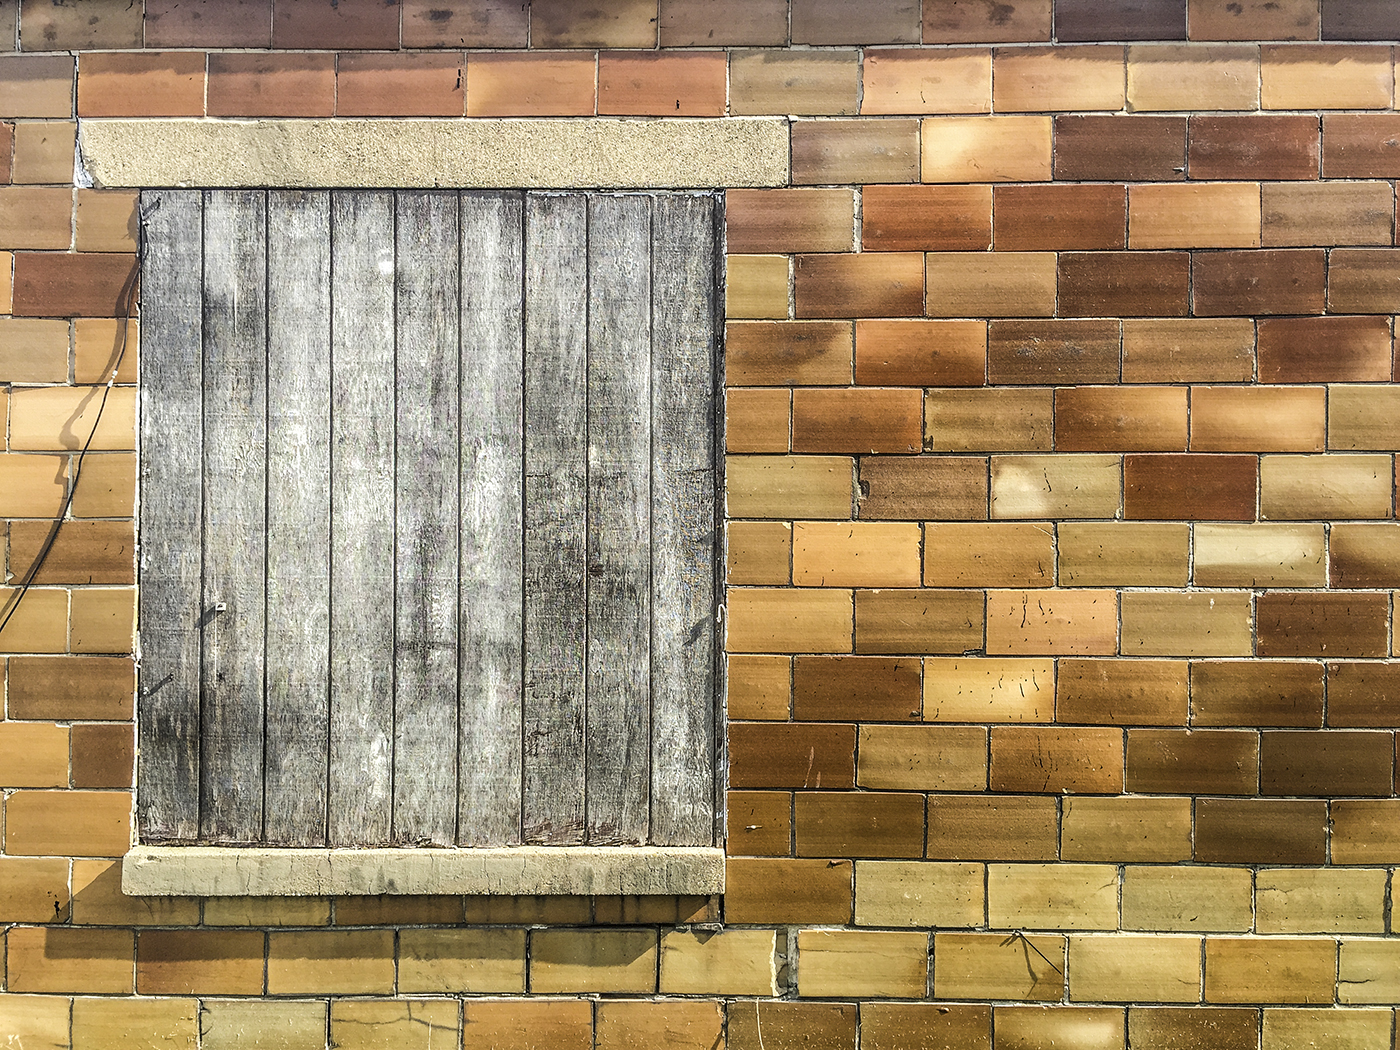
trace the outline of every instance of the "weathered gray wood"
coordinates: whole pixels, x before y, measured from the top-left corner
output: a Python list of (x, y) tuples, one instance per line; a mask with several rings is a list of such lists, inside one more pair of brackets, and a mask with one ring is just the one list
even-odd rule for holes
[(521, 639), (523, 608), (522, 556), (523, 378), (523, 194), (465, 193), (460, 198), (462, 259), (461, 286), (461, 514), (458, 843), (473, 846), (518, 844), (521, 840), (522, 685)]
[(650, 278), (651, 203), (648, 197), (594, 195), (589, 198), (588, 281), (588, 500), (586, 789), (587, 841), (591, 844), (641, 843), (647, 841), (650, 782), (650, 547), (651, 503)]
[(200, 636), (202, 557), (202, 359), (201, 351), (202, 193), (197, 190), (161, 190), (142, 193), (140, 208), (149, 223), (142, 277), (141, 429), (142, 459), (140, 615), (142, 654), (139, 688), (138, 824), (143, 842), (193, 841), (199, 834)]
[(205, 196), (204, 307), (204, 618), (202, 670), (201, 838), (224, 841), (258, 841), (262, 835), (263, 771), (266, 465), (266, 194), (260, 191), (209, 191)]
[(332, 353), (331, 577), (329, 842), (333, 845), (386, 845), (390, 840), (392, 806), (395, 476), (394, 194), (386, 191), (351, 191), (332, 194)]
[(274, 191), (268, 197), (267, 631), (266, 651), (265, 842), (296, 846), (324, 845), (327, 821), (330, 504), (330, 201), (328, 192)]
[(523, 831), (526, 842), (546, 844), (581, 843), (584, 835), (585, 598), (586, 436), (585, 432), (587, 231), (586, 200), (579, 195), (565, 197), (530, 194), (525, 203), (524, 661), (525, 717)]
[(662, 196), (656, 202), (653, 226), (653, 512), (652, 844), (705, 844), (715, 833), (716, 802), (715, 625), (716, 564), (716, 397), (716, 208), (712, 198), (694, 196)]
[(424, 191), (397, 194), (397, 354), (396, 549), (394, 819), (393, 838), (397, 844), (452, 844), (456, 838), (457, 755), (458, 489), (459, 340), (458, 211), (455, 193)]

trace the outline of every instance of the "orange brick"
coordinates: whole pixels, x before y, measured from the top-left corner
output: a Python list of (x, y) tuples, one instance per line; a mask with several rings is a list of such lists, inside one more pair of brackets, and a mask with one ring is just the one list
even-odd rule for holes
[(1318, 388), (1225, 387), (1193, 387), (1191, 393), (1191, 451), (1226, 452), (1267, 451), (1322, 452), (1325, 444), (1326, 405), (1325, 390)]
[(1185, 388), (1177, 387), (1073, 387), (1057, 390), (1055, 397), (1055, 448), (1066, 451), (1181, 451), (1187, 447), (1187, 401)]
[(1082, 185), (1048, 184), (1026, 186), (1002, 184), (993, 187), (994, 207), (993, 226), (995, 247), (1000, 251), (1042, 251), (1068, 249), (1090, 250), (1124, 248), (1127, 224), (1125, 187), (1118, 185)]
[[(136, 320), (93, 318), (76, 318), (73, 323), (74, 378), (76, 383), (105, 384), (112, 374), (113, 368), (117, 369), (116, 380), (117, 384), (134, 384), (137, 379), (139, 324)], [(94, 195), (116, 198), (125, 194), (90, 191), (79, 191), (80, 224), (84, 198), (91, 200)], [(85, 460), (85, 473), (93, 463)], [(126, 236), (114, 232), (112, 236)], [(89, 229), (88, 237), (94, 232)]]
[(851, 860), (766, 859), (728, 859), (726, 865), (725, 916), (729, 923), (771, 923), (842, 924), (851, 922), (853, 893), (853, 866)]
[(164, 930), (141, 932), (137, 945), (137, 990), (142, 994), (217, 994), (258, 995), (263, 989), (264, 934), (260, 931), (223, 931)]
[(981, 647), (984, 632), (983, 615), (984, 600), (982, 591), (891, 590), (860, 590), (855, 593), (855, 650), (860, 653), (919, 654), (961, 653)]
[(1261, 212), (1259, 183), (1173, 184), (1140, 185), (1129, 187), (1129, 222), (1128, 245), (1133, 248), (1180, 248), (1259, 247), (1261, 239)]
[(337, 57), (336, 111), (339, 116), (461, 116), (464, 111), (464, 62), (461, 52), (441, 54), (345, 53)]
[(528, 54), (472, 53), (467, 57), (467, 116), (591, 116), (595, 111), (596, 62), (591, 54), (532, 52)]
[(14, 855), (121, 856), (129, 849), (131, 836), (131, 793), (123, 791), (21, 791), (9, 796), (6, 805), (5, 853)]
[(853, 610), (851, 592), (842, 590), (804, 589), (799, 591), (776, 589), (730, 589), (728, 600), (727, 649), (731, 652), (849, 652), (851, 648)]
[(1030, 112), (1122, 110), (1125, 97), (1124, 49), (1120, 46), (1104, 45), (1062, 45), (1051, 47), (998, 48), (994, 55), (993, 106), (999, 112)]
[(799, 452), (880, 452), (911, 453), (923, 449), (921, 391), (893, 388), (842, 389), (798, 389), (793, 392), (792, 448)]
[(869, 252), (858, 254), (831, 254), (799, 255), (796, 260), (795, 281), (796, 316), (802, 317), (918, 316), (924, 312), (924, 270), (922, 256), (911, 252)]
[(851, 251), (854, 246), (854, 193), (848, 189), (730, 189), (725, 195), (726, 250), (735, 253), (759, 253), (830, 252)]
[(794, 121), (791, 127), (792, 180), (794, 184), (854, 183), (859, 184), (917, 182), (919, 175), (919, 123), (914, 120), (850, 120)]
[(1052, 165), (1052, 137), (1051, 118), (1038, 116), (998, 116), (994, 117), (941, 117), (922, 121), (922, 182), (1033, 182), (1050, 180)]
[(598, 113), (603, 114), (629, 114), (659, 116), (721, 116), (725, 113), (727, 58), (725, 52), (653, 53), (604, 52), (598, 59)]
[(949, 1005), (930, 1003), (901, 1003), (869, 1001), (860, 1005), (861, 1038), (866, 1050), (893, 1050), (908, 1046), (934, 1046), (970, 1050), (987, 1048), (991, 1021), (991, 1007), (984, 1005)]
[(990, 113), (992, 92), (992, 60), (990, 48), (944, 51), (866, 50), (862, 72), (862, 114)]
[(198, 52), (170, 52), (149, 51), (136, 53), (89, 53), (81, 56), (78, 78), (77, 110), (80, 117), (139, 116), (146, 117), (203, 116), (205, 99), (205, 54)]
[(268, 935), (267, 992), (276, 995), (333, 992), (340, 994), (370, 994), (392, 992), (394, 980), (394, 936), (391, 930), (274, 932)]
[(1386, 47), (1333, 44), (1303, 44), (1291, 46), (1266, 45), (1261, 48), (1261, 104), (1264, 109), (1299, 110), (1328, 109), (1385, 109), (1390, 107), (1394, 85), (1394, 75), (1390, 52)]
[(928, 805), (928, 832), (927, 857), (954, 860), (1053, 860), (1058, 856), (1059, 828), (1056, 799), (1047, 797), (978, 794), (974, 795), (930, 795)]
[(1228, 318), (1128, 319), (1123, 321), (1122, 376), (1124, 382), (1215, 382), (1243, 381), (1253, 377), (1255, 330), (1252, 320)]
[(917, 794), (886, 792), (806, 792), (798, 791), (794, 803), (796, 851), (799, 857), (921, 857), (924, 851), (924, 796)]
[(10, 929), (7, 939), (8, 990), (19, 992), (56, 992), (130, 995), (133, 991), (134, 949), (132, 931), (54, 927), (18, 927)]
[(209, 55), (208, 63), (207, 113), (212, 116), (332, 116), (335, 104), (335, 55), (320, 53), (290, 53), (264, 54), (237, 52), (220, 52)]
[(997, 316), (1022, 317), (1051, 316), (1056, 310), (1056, 255), (1049, 252), (1003, 252), (970, 254), (937, 252), (926, 254), (927, 315), (940, 317)]
[(918, 524), (876, 523), (799, 522), (793, 526), (793, 582), (799, 586), (832, 587), (886, 587), (917, 586), (919, 582), (921, 534)]
[(1224, 44), (1141, 44), (1128, 47), (1127, 55), (1127, 106), (1134, 111), (1252, 110), (1257, 108), (1259, 96), (1259, 52), (1255, 46)]
[(862, 246), (867, 251), (955, 250), (981, 251), (991, 247), (992, 213), (992, 191), (990, 186), (867, 186), (862, 193)]
[(991, 758), (990, 787), (994, 792), (1122, 794), (1124, 781), (1123, 730), (1107, 728), (1017, 727), (994, 727), (991, 731)]
[(612, 1000), (598, 1003), (595, 1050), (629, 1050), (637, 1046), (665, 1046), (683, 1050), (707, 1050), (721, 1042), (722, 1008), (718, 1002), (673, 1000), (663, 1002)]
[(846, 115), (857, 113), (859, 58), (856, 51), (737, 51), (730, 58), (729, 81), (729, 107), (731, 115), (787, 114)]
[(1289, 1002), (1294, 1003), (1333, 1002), (1337, 946), (1334, 940), (1263, 938), (1207, 938), (1205, 949), (1205, 999), (1209, 1002)]
[(808, 321), (774, 322), (763, 321), (747, 323), (730, 321), (725, 328), (725, 378), (728, 385), (849, 385), (852, 378), (853, 330), (850, 322)]
[(743, 389), (733, 388), (728, 391), (725, 401), (726, 420), (725, 429), (726, 450), (730, 452), (787, 452), (789, 448), (790, 416), (790, 392), (785, 389)]
[(855, 353), (855, 381), (860, 384), (956, 387), (981, 385), (986, 381), (987, 359), (987, 326), (979, 321), (861, 320), (856, 322)]
[(792, 532), (791, 525), (785, 522), (730, 522), (727, 527), (728, 583), (739, 585), (781, 585), (791, 582)]
[[(74, 218), (75, 235), (74, 244), (77, 251), (133, 252), (136, 248), (137, 194), (131, 191), (111, 190), (80, 190), (77, 194)], [(124, 360), (131, 363), (129, 377), (121, 381), (135, 382), (136, 335), (138, 321), (114, 321), (103, 319), (99, 322), (109, 329), (117, 329), (129, 323), (131, 327), (131, 351)], [(95, 319), (83, 319), (92, 325)], [(104, 373), (99, 381), (105, 381), (107, 377)]]
[(1055, 718), (1057, 722), (1120, 725), (1185, 725), (1187, 718), (1187, 666), (1185, 661), (1061, 659), (1056, 682)]
[(7, 788), (26, 787), (67, 787), (69, 780), (69, 732), (67, 728), (49, 723), (35, 723), (0, 721), (0, 785)]
[(1117, 648), (1117, 602), (1115, 592), (1088, 590), (1056, 590), (1052, 591), (989, 591), (987, 602), (987, 652), (1001, 654), (1113, 654)]
[(1055, 552), (1053, 529), (1037, 524), (998, 523), (930, 523), (925, 526), (923, 584), (932, 587), (1049, 587), (1054, 585)]

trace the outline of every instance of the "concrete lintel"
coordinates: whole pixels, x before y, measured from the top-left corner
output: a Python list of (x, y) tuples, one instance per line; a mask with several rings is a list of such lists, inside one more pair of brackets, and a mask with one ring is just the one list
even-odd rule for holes
[(525, 847), (466, 849), (323, 849), (179, 846), (136, 846), (123, 858), (122, 893), (137, 896), (262, 896), (407, 895), (714, 895), (724, 889), (724, 857), (722, 849), (698, 847)]
[(200, 118), (85, 119), (80, 122), (79, 160), (95, 185), (109, 187), (324, 187), (599, 188), (713, 188), (787, 185), (789, 177), (788, 122), (783, 117), (636, 119), (299, 119), (219, 120)]

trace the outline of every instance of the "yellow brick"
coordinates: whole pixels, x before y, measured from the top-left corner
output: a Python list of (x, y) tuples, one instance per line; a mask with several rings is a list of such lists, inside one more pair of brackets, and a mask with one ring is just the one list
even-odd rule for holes
[(136, 593), (134, 588), (80, 588), (72, 591), (70, 650), (75, 653), (129, 653), (133, 651)]
[(791, 706), (791, 658), (782, 656), (735, 655), (728, 656), (728, 682), (727, 709), (730, 718), (738, 720), (787, 720)]
[(992, 54), (987, 47), (938, 51), (933, 49), (912, 51), (866, 49), (863, 64), (861, 113), (866, 114), (989, 113), (991, 109), (992, 79)]
[(848, 519), (853, 515), (853, 466), (850, 457), (824, 456), (731, 456), (726, 458), (726, 507), (728, 516), (734, 518), (803, 518)]
[(1204, 867), (1129, 866), (1124, 869), (1122, 901), (1122, 927), (1129, 930), (1200, 932), (1232, 932), (1249, 930), (1252, 925), (1252, 875), (1248, 869)]
[[(14, 390), (11, 395), (10, 430), (10, 449), (15, 450), (36, 450), (81, 449), (92, 433), (103, 391), (102, 387), (57, 387)], [(131, 388), (113, 388), (90, 446), (96, 450), (130, 450), (135, 448), (135, 390)]]
[(1332, 1002), (1334, 993), (1337, 946), (1333, 940), (1274, 938), (1207, 938), (1205, 956), (1205, 1000), (1209, 1002), (1286, 1002), (1291, 1003)]
[(1256, 931), (1261, 934), (1284, 933), (1385, 933), (1385, 903), (1388, 873), (1382, 869), (1324, 869), (1261, 869), (1256, 876)]
[(127, 930), (79, 929), (60, 927), (12, 927), (7, 936), (7, 956), (8, 990), (19, 992), (50, 992), (130, 995), (134, 986), (134, 945), (132, 932)]
[(1326, 541), (1322, 525), (1227, 524), (1196, 524), (1194, 528), (1194, 581), (1197, 586), (1218, 587), (1320, 587), (1326, 585), (1327, 565), (1325, 558)]
[(1333, 385), (1328, 388), (1329, 417), (1328, 422), (1328, 448), (1334, 450), (1400, 450), (1400, 388), (1388, 385), (1375, 386)]
[(1290, 456), (1262, 456), (1260, 468), (1261, 517), (1275, 520), (1316, 520), (1389, 517), (1392, 486), (1392, 464), (1389, 456), (1362, 455)]
[(1139, 1001), (1181, 1003), (1198, 1002), (1200, 997), (1201, 942), (1199, 938), (1161, 935), (1108, 935), (1071, 937), (1069, 941), (1069, 990), (1071, 1000), (1119, 1002)]
[(157, 1045), (164, 1050), (194, 1049), (198, 1038), (198, 1000), (185, 998), (123, 999), (76, 998), (73, 1003), (72, 1032), (72, 1050), (144, 1050)]
[(431, 1050), (435, 1047), (456, 1046), (460, 1038), (460, 1008), (457, 1000), (363, 1001), (333, 1000), (330, 1009), (330, 1044), (340, 1050)]
[(525, 931), (518, 929), (404, 929), (399, 934), (399, 992), (404, 993), (495, 993), (523, 993), (525, 989)]
[(874, 996), (898, 998), (924, 998), (927, 993), (929, 942), (927, 933), (803, 930), (798, 933), (798, 994), (805, 997), (852, 996)]
[(791, 590), (754, 588), (750, 589), (731, 589), (728, 594), (727, 649), (732, 652), (833, 652), (852, 652), (853, 608), (851, 591), (818, 589)]
[(1400, 940), (1343, 940), (1340, 945), (1338, 991), (1339, 1002), (1355, 1004), (1376, 1003), (1393, 1003), (1400, 999)]
[(924, 585), (939, 587), (1047, 587), (1054, 585), (1055, 557), (1054, 529), (1049, 526), (1031, 523), (957, 523), (928, 523), (924, 528)]
[(64, 383), (68, 379), (69, 323), (63, 320), (24, 318), (0, 318), (0, 381), (19, 383)]
[(1022, 388), (999, 388), (991, 390), (930, 389), (925, 394), (925, 444), (930, 451), (1050, 451), (1053, 431), (1053, 392), (1048, 389)]
[(789, 257), (780, 255), (728, 255), (726, 262), (726, 317), (730, 319), (786, 319), (789, 315)]
[(920, 579), (920, 526), (912, 523), (798, 522), (793, 525), (793, 582), (800, 586), (831, 587), (916, 587)]
[(68, 860), (60, 858), (18, 858), (0, 857), (0, 923), (29, 922), (60, 922), (67, 918), (69, 907)]
[(923, 707), (925, 721), (976, 722), (1048, 722), (1053, 720), (1055, 677), (1054, 660), (1047, 658), (955, 658), (931, 657), (924, 660)]
[(660, 974), (660, 991), (664, 994), (735, 995), (770, 997), (778, 995), (776, 956), (776, 933), (771, 930), (748, 930), (731, 929), (723, 931), (675, 930), (664, 932), (661, 939)]
[(731, 522), (726, 526), (728, 583), (738, 585), (783, 585), (791, 582), (792, 526), (786, 522), (742, 522)]
[(127, 896), (121, 892), (121, 862), (109, 860), (74, 860), (72, 873), (73, 919), (75, 924), (144, 926), (153, 925), (190, 926), (199, 923), (199, 900), (191, 897)]
[[(1057, 285), (1056, 255), (1051, 252), (998, 252), (994, 253), (926, 252), (926, 283), (930, 292), (925, 312), (932, 317), (1048, 317), (1054, 314)], [(978, 118), (1014, 120), (1018, 118)]]
[(327, 1003), (286, 1000), (229, 1000), (203, 999), (200, 1004), (201, 1050), (241, 1050), (246, 1047), (275, 1047), (279, 1050), (324, 1050), (326, 1038)]
[(988, 866), (988, 918), (991, 927), (1011, 929), (1116, 929), (1118, 925), (1118, 872), (1112, 865), (1061, 864), (992, 864)]
[(655, 930), (572, 930), (553, 929), (536, 931), (531, 937), (530, 989), (538, 993), (617, 992), (654, 993), (656, 985), (657, 963), (657, 934)]
[(299, 994), (371, 994), (392, 992), (394, 979), (394, 939), (392, 930), (273, 932), (268, 936), (267, 992), (272, 995)]
[(634, 1050), (638, 1047), (655, 1047), (667, 1050), (710, 1050), (724, 1045), (722, 1002), (668, 999), (664, 1000), (602, 1000), (597, 1003), (595, 1050)]
[(137, 192), (129, 190), (90, 190), (78, 189), (76, 196), (74, 220), (75, 235), (74, 248), (82, 252), (130, 252), (136, 250)]
[(1127, 61), (1127, 89), (1128, 109), (1135, 111), (1216, 110), (1252, 110), (1258, 108), (1260, 55), (1256, 46), (1225, 44), (1148, 44), (1129, 46)]
[(1065, 937), (1050, 935), (1010, 935), (999, 933), (937, 933), (934, 937), (934, 963), (933, 996), (939, 999), (997, 999), (1059, 1001), (1064, 993)]
[(125, 855), (131, 843), (131, 796), (129, 792), (103, 791), (20, 791), (10, 795), (6, 803), (5, 852), (12, 855), (113, 856)]
[(1051, 47), (998, 48), (994, 54), (993, 104), (997, 112), (1031, 112), (1121, 110), (1124, 104), (1124, 52), (1122, 46), (1102, 45), (1059, 45)]
[(328, 898), (320, 897), (209, 897), (204, 902), (204, 924), (214, 926), (324, 926), (330, 923), (330, 903)]
[(991, 462), (991, 516), (998, 519), (1015, 518), (1057, 519), (1062, 518), (1112, 518), (1118, 514), (1121, 502), (1121, 457), (1113, 455), (1064, 453), (1055, 455), (993, 456)]
[(91, 454), (84, 458), (82, 470), (76, 485), (71, 511), (74, 517), (132, 517), (134, 513), (135, 473), (135, 455), (128, 453)]
[[(0, 631), (0, 652), (39, 653), (62, 653), (68, 649), (68, 590), (53, 588), (33, 588), (27, 592), (21, 605), (14, 611), (4, 629)], [(9, 610), (15, 591), (10, 588), (0, 588), (0, 609)]]
[(1255, 323), (1250, 318), (1187, 318), (1153, 319), (1128, 318), (1123, 321), (1122, 378), (1125, 383), (1166, 382), (1240, 382), (1254, 378)]
[(0, 1032), (5, 1033), (11, 1046), (18, 1050), (66, 1050), (70, 1047), (69, 1028), (71, 1000), (65, 997), (49, 996), (3, 995), (0, 999)]
[(1320, 109), (1387, 109), (1391, 103), (1394, 77), (1390, 53), (1386, 47), (1336, 44), (1304, 45), (1265, 45), (1261, 50), (1261, 106), (1265, 109), (1305, 110)]
[(857, 861), (855, 865), (855, 923), (868, 926), (951, 927), (976, 927), (983, 925), (985, 904), (984, 865), (972, 863), (917, 861)]
[(1400, 800), (1384, 799), (1340, 800), (1332, 802), (1330, 808), (1332, 862), (1338, 864), (1383, 864), (1400, 862)]
[(923, 791), (985, 791), (987, 780), (987, 734), (983, 727), (862, 725), (859, 732), (857, 782), (862, 788)]
[(48, 723), (0, 722), (0, 787), (67, 787), (69, 780), (69, 733), (67, 728)]
[(1066, 860), (1101, 861), (1189, 861), (1192, 856), (1192, 807), (1190, 798), (1151, 798), (1143, 797), (1113, 798), (1072, 797), (1064, 799), (1060, 856)]
[(1122, 631), (1121, 654), (1127, 656), (1247, 656), (1253, 654), (1253, 641), (1250, 596), (1249, 592), (1181, 593), (1127, 592), (1122, 595), (1121, 610)]
[(1259, 247), (1261, 239), (1261, 205), (1259, 183), (1215, 183), (1195, 184), (1178, 183), (1129, 186), (1128, 246), (1141, 249)]
[(74, 174), (76, 123), (63, 121), (23, 122), (15, 125), (12, 181), (16, 184), (55, 184), (71, 186)]
[(1117, 650), (1118, 606), (1116, 592), (1093, 590), (1045, 590), (1041, 591), (989, 591), (987, 597), (986, 652), (994, 654), (1111, 655)]
[[(67, 474), (68, 456), (24, 455), (0, 453), (0, 518), (53, 517), (58, 514), (67, 490)], [(96, 457), (90, 457), (85, 465), (91, 464)]]
[(1124, 1050), (1124, 1010), (1099, 1007), (1082, 1008), (997, 1006), (994, 1012), (994, 1025), (998, 1050), (1029, 1050), (1042, 1047), (1073, 1047), (1077, 1050)]
[(1185, 587), (1188, 575), (1190, 528), (1185, 523), (1065, 522), (1057, 525), (1059, 583), (1063, 586), (1136, 586)]
[(138, 369), (139, 319), (76, 318), (73, 323), (74, 379), (76, 383), (106, 384), (120, 356), (120, 367), (115, 380), (119, 383), (136, 383)]
[(969, 117), (940, 117), (925, 119), (921, 127), (922, 181), (928, 183), (1034, 182), (1050, 180), (1052, 173), (1052, 119), (1048, 116), (973, 116)]
[(1226, 451), (1249, 452), (1264, 451), (1321, 452), (1325, 444), (1326, 399), (1324, 390), (1316, 387), (1194, 387), (1191, 396), (1191, 449), (1198, 451)]
[(1328, 1050), (1372, 1050), (1389, 1046), (1392, 1027), (1392, 1010), (1343, 1010), (1318, 1008), (1314, 1009), (1267, 1009), (1263, 1010), (1262, 1050), (1311, 1050), (1324, 1047)]

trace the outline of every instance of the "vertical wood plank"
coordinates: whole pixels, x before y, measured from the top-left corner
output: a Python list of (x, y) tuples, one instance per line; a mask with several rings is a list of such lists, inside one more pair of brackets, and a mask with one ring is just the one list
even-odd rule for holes
[(464, 845), (509, 845), (521, 842), (523, 535), (522, 530), (523, 194), (517, 193), (463, 193), (460, 200), (462, 258), (461, 289), (461, 505), (459, 785), (458, 843)]
[(458, 660), (457, 642), (459, 555), (458, 514), (459, 344), (458, 213), (456, 193), (423, 191), (397, 194), (397, 313), (396, 551), (394, 816), (393, 839), (398, 844), (452, 844), (456, 840)]
[(395, 271), (394, 194), (389, 191), (339, 191), (332, 194), (332, 345), (331, 582), (329, 843), (342, 846), (386, 845), (390, 840), (392, 802), (395, 473), (394, 275)]
[(208, 191), (205, 196), (204, 307), (204, 619), (202, 669), (201, 837), (216, 841), (249, 842), (261, 839), (263, 809), (266, 448), (266, 196), (263, 191)]
[(647, 841), (650, 782), (650, 740), (651, 314), (651, 210), (649, 197), (592, 195), (589, 199), (587, 444), (588, 450), (587, 578), (586, 789), (587, 841), (593, 844), (641, 843)]
[(716, 204), (710, 197), (678, 195), (657, 197), (653, 226), (653, 515), (652, 534), (653, 638), (652, 842), (659, 845), (708, 843), (715, 836), (716, 770), (716, 471)]
[(584, 728), (586, 516), (586, 346), (587, 217), (585, 197), (529, 194), (525, 206), (525, 256), (524, 687), (525, 727), (523, 808), (524, 837), (527, 842), (557, 844), (582, 842), (584, 834)]
[(141, 431), (140, 612), (142, 658), (138, 691), (139, 754), (137, 816), (141, 842), (193, 841), (199, 834), (199, 784), (202, 467), (202, 193), (197, 190), (161, 190), (142, 193), (139, 211), (149, 219), (142, 273)]
[(327, 816), (330, 502), (330, 262), (329, 196), (328, 192), (272, 191), (268, 199), (268, 381), (267, 576), (265, 842), (308, 847), (325, 844)]

